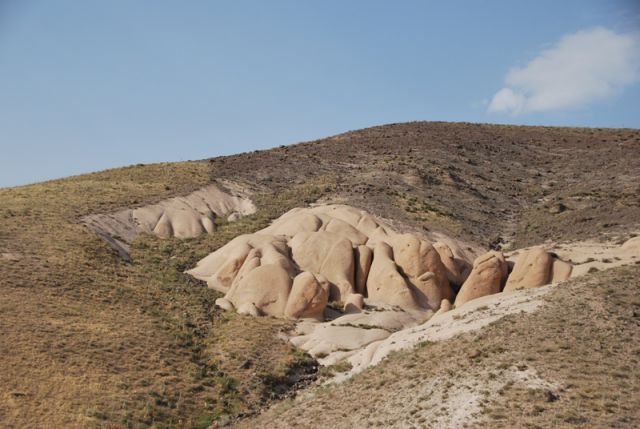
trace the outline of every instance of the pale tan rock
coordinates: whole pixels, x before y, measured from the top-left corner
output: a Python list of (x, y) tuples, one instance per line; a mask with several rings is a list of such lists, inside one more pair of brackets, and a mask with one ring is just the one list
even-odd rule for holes
[(512, 272), (509, 276), (504, 291), (509, 291), (539, 287), (550, 283), (551, 279), (551, 270), (553, 259), (551, 254), (541, 247), (535, 247), (521, 253), (518, 257), (516, 261)]
[(243, 191), (238, 190), (235, 195), (222, 189), (217, 185), (210, 185), (186, 196), (171, 198), (152, 205), (131, 209), (126, 209), (115, 213), (90, 215), (83, 218), (83, 223), (111, 245), (124, 257), (128, 257), (129, 244), (141, 233), (152, 233), (164, 238), (169, 237), (188, 238), (215, 231), (215, 218), (229, 215), (242, 216), (256, 212), (255, 206)]
[[(215, 231), (216, 228), (214, 222), (215, 219), (213, 219), (209, 217), (202, 217), (201, 219), (201, 223), (206, 232), (206, 233), (211, 234)], [(238, 213), (234, 213), (227, 218), (229, 222), (235, 221), (241, 218), (242, 216)]]
[(314, 232), (319, 230), (322, 225), (322, 221), (316, 215), (308, 213), (289, 212), (264, 230), (265, 233), (276, 235), (280, 235), (293, 236), (301, 232)]
[(507, 275), (507, 265), (502, 252), (491, 251), (479, 257), (474, 262), (472, 272), (462, 286), (456, 298), (455, 302), (456, 308), (467, 302), (484, 296), (499, 293)]
[(366, 292), (366, 284), (373, 257), (373, 251), (369, 247), (362, 245), (354, 248), (355, 274), (355, 292), (364, 295)]
[(356, 293), (349, 295), (344, 302), (343, 311), (348, 314), (357, 313), (361, 312), (365, 305), (363, 295)]
[(299, 318), (313, 318), (319, 320), (323, 320), (323, 313), (328, 301), (329, 291), (329, 282), (323, 277), (317, 278), (312, 273), (304, 271), (294, 278), (293, 283), (284, 312), (285, 317), (296, 319)]
[[(545, 243), (545, 249), (550, 252), (559, 259), (568, 263), (575, 263), (572, 268), (570, 275), (571, 278), (583, 276), (596, 269), (600, 271), (624, 265), (632, 265), (640, 261), (640, 230), (631, 232), (638, 235), (620, 245), (620, 238), (616, 237), (606, 241), (601, 237), (596, 240), (577, 241), (558, 243)], [(557, 281), (552, 272), (552, 282)]]
[(325, 356), (335, 351), (354, 350), (361, 348), (370, 343), (384, 339), (390, 335), (389, 331), (382, 329), (364, 329), (353, 326), (346, 326), (336, 325), (332, 323), (324, 323), (317, 326), (311, 334), (298, 336), (291, 338), (290, 341), (296, 346), (306, 351), (314, 357)]
[(625, 250), (634, 255), (639, 256), (640, 256), (640, 236), (636, 236), (638, 237), (633, 237), (629, 239), (621, 245), (621, 249)]
[(244, 314), (256, 317), (259, 317), (261, 314), (257, 307), (252, 303), (250, 302), (245, 302), (240, 305), (237, 310), (238, 314)]
[(284, 317), (284, 312), (290, 292), (292, 284), (292, 278), (290, 273), (284, 268), (278, 265), (271, 264), (260, 266), (250, 271), (234, 285), (225, 297), (239, 310), (244, 308), (248, 304), (253, 304), (261, 314), (272, 316)]
[(249, 244), (244, 242), (238, 244), (238, 246), (231, 249), (226, 259), (221, 265), (219, 269), (215, 272), (211, 281), (216, 282), (216, 289), (221, 290), (228, 290), (231, 286), (239, 271), (245, 262), (252, 248)]
[[(206, 281), (209, 287), (225, 293), (229, 291), (235, 280), (258, 266), (273, 263), (279, 264), (293, 273), (294, 269), (288, 255), (289, 251), (285, 237), (262, 234), (247, 234), (236, 237), (224, 246), (198, 262), (196, 267), (186, 272), (197, 278)], [(262, 261), (265, 255), (267, 260)]]
[(434, 317), (447, 312), (454, 308), (451, 302), (447, 299), (443, 299), (440, 305), (440, 307), (434, 315)]
[(574, 266), (570, 263), (562, 260), (558, 258), (554, 258), (551, 269), (551, 283), (554, 283), (566, 280), (570, 277)]
[[(173, 236), (179, 238), (185, 238), (196, 237), (207, 232), (202, 222), (202, 215), (197, 211), (190, 211), (186, 208), (166, 208), (162, 216), (154, 229), (154, 233), (161, 237), (168, 237)], [(210, 210), (207, 215), (213, 219), (215, 216)], [(168, 235), (163, 234), (168, 231)]]
[[(428, 240), (417, 234), (399, 234), (375, 217), (359, 209), (337, 205), (290, 210), (270, 226), (256, 233), (238, 237), (202, 260), (189, 273), (207, 282), (209, 286), (225, 293), (236, 309), (247, 302), (254, 304), (259, 313), (274, 314), (287, 313), (287, 317), (320, 317), (318, 309), (314, 307), (311, 313), (302, 310), (314, 288), (297, 286), (292, 294), (293, 279), (301, 272), (310, 272), (300, 278), (312, 284), (309, 275), (326, 278), (329, 283), (329, 300), (346, 302), (352, 295), (368, 296), (379, 304), (386, 304), (413, 311), (437, 310), (443, 299), (452, 299), (447, 270), (437, 250)], [(466, 250), (472, 251), (471, 247), (455, 246), (459, 242), (438, 234), (437, 239), (446, 243), (453, 255), (450, 259), (455, 263)], [(276, 281), (270, 281), (268, 286), (274, 288), (275, 299), (260, 289), (260, 276), (267, 271), (280, 273)], [(348, 307), (354, 310), (362, 306), (359, 299)], [(162, 217), (166, 212), (159, 210), (153, 214)], [(378, 249), (377, 262), (375, 256), (374, 247)], [(167, 228), (176, 226), (169, 221)]]
[(415, 287), (414, 296), (420, 307), (425, 308), (438, 309), (442, 299), (453, 299), (453, 293), (450, 287), (445, 267), (442, 262), (438, 253), (431, 243), (412, 234), (401, 234), (392, 239), (393, 251), (393, 258), (395, 262), (410, 283)]
[(354, 245), (361, 245), (365, 244), (367, 240), (367, 236), (360, 232), (353, 226), (343, 220), (334, 218), (329, 220), (324, 227), (325, 231), (338, 235), (350, 241)]
[(469, 262), (456, 258), (451, 248), (446, 244), (441, 242), (437, 242), (432, 245), (438, 253), (447, 273), (448, 280), (453, 284), (459, 287), (463, 284), (470, 271), (468, 269)]
[(340, 301), (350, 294), (354, 292), (354, 262), (352, 245), (350, 241), (334, 233), (322, 231), (318, 232), (301, 232), (294, 236), (289, 243), (293, 260), (303, 270), (321, 274), (328, 279), (331, 285), (329, 299), (333, 301)]
[(374, 249), (374, 254), (368, 278), (367, 285), (368, 296), (371, 301), (389, 304), (398, 306), (404, 309), (420, 309), (417, 303), (411, 288), (404, 278), (398, 271), (396, 265), (393, 260), (393, 250), (387, 243), (378, 243)]
[(406, 329), (395, 332), (382, 341), (372, 342), (365, 348), (352, 355), (348, 360), (352, 365), (351, 376), (371, 366), (376, 365), (395, 351), (412, 348), (421, 343), (428, 341), (433, 342), (446, 340), (458, 335), (475, 331), (491, 324), (510, 314), (532, 313), (544, 305), (544, 297), (550, 290), (543, 287), (514, 293), (489, 295), (469, 302), (460, 308), (455, 308), (437, 317), (433, 317), (426, 322), (410, 329)]
[(230, 311), (234, 310), (233, 304), (228, 300), (225, 298), (219, 298), (215, 300), (215, 305), (226, 311)]
[(356, 227), (360, 222), (364, 214), (368, 214), (364, 211), (351, 206), (343, 205), (321, 205), (311, 209), (312, 212), (328, 216), (331, 219), (338, 219), (354, 227)]

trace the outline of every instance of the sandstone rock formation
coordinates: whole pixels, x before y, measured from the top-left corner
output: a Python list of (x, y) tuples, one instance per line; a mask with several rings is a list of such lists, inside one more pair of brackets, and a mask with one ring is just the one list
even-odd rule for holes
[(215, 305), (226, 311), (231, 311), (234, 309), (233, 305), (228, 299), (224, 298), (219, 298), (215, 300)]
[(450, 283), (460, 287), (469, 275), (471, 271), (471, 266), (468, 261), (455, 256), (452, 249), (445, 243), (441, 242), (437, 242), (432, 245), (438, 253), (443, 264), (446, 270), (447, 276)]
[(442, 314), (449, 311), (453, 309), (453, 305), (451, 303), (448, 299), (443, 299), (442, 301), (439, 310), (433, 315), (436, 316)]
[(554, 283), (568, 279), (571, 275), (573, 269), (573, 265), (556, 257), (553, 261), (551, 269), (551, 278), (549, 282)]
[[(571, 273), (572, 265), (541, 248), (524, 250), (515, 264), (513, 272), (507, 279), (508, 266), (502, 253), (493, 251), (482, 255), (471, 247), (439, 234), (433, 244), (425, 235), (396, 232), (388, 225), (365, 211), (343, 205), (324, 205), (310, 208), (296, 208), (283, 215), (262, 231), (237, 237), (199, 262), (189, 273), (226, 295), (218, 306), (244, 313), (303, 319), (323, 320), (325, 316), (338, 317), (341, 313), (327, 309), (327, 302), (333, 302), (341, 306), (344, 313), (361, 313), (366, 305), (391, 306), (406, 312), (415, 312), (432, 315), (442, 307), (446, 312), (454, 300), (456, 306), (487, 295), (499, 293), (506, 282), (505, 291), (536, 287), (566, 279)], [(456, 297), (450, 285), (460, 289)]]
[(372, 249), (364, 245), (360, 245), (354, 249), (355, 271), (355, 291), (359, 294), (364, 294), (366, 289), (366, 285), (373, 256), (373, 252)]
[(539, 287), (554, 282), (565, 280), (570, 276), (572, 269), (572, 265), (557, 258), (557, 256), (547, 251), (542, 247), (533, 247), (521, 253), (517, 258), (512, 272), (509, 276), (504, 291), (509, 291)]
[(82, 219), (83, 223), (111, 245), (123, 258), (128, 259), (129, 245), (139, 233), (148, 233), (163, 237), (191, 238), (206, 233), (214, 232), (216, 218), (225, 217), (229, 220), (235, 220), (242, 216), (254, 213), (256, 208), (248, 196), (239, 191), (233, 195), (217, 186), (212, 184), (183, 197), (171, 198), (152, 205), (123, 210), (110, 214), (99, 214), (87, 216)]
[(341, 301), (354, 292), (354, 263), (352, 242), (338, 233), (324, 231), (314, 232), (301, 231), (294, 236), (289, 242), (292, 258), (301, 269), (324, 275), (331, 284), (329, 300)]
[(396, 305), (402, 308), (416, 310), (418, 306), (414, 290), (411, 286), (398, 270), (393, 258), (393, 252), (391, 247), (385, 243), (378, 243), (374, 250), (373, 261), (370, 270), (367, 285), (367, 291), (370, 299), (377, 302), (383, 302), (392, 305)]
[(501, 252), (491, 251), (479, 257), (474, 261), (473, 268), (469, 276), (462, 286), (456, 298), (455, 303), (457, 307), (469, 301), (484, 296), (499, 293), (507, 277), (508, 270), (506, 262)]
[(346, 300), (344, 305), (343, 310), (345, 314), (358, 313), (362, 311), (365, 307), (364, 296), (360, 294), (356, 293), (348, 296)]
[(322, 323), (310, 323), (303, 321), (297, 325), (294, 336), (290, 338), (291, 342), (319, 359), (322, 364), (330, 365), (351, 355), (369, 344), (375, 343), (389, 336), (393, 333), (407, 328), (414, 327), (426, 320), (429, 316), (419, 313), (411, 313), (383, 306), (372, 312), (362, 312), (344, 315), (336, 319)]
[[(240, 236), (202, 260), (188, 273), (207, 282), (209, 286), (226, 294), (225, 298), (238, 310), (246, 303), (251, 303), (260, 314), (298, 318), (322, 318), (321, 306), (328, 301), (341, 302), (348, 313), (363, 309), (365, 296), (373, 303), (395, 305), (406, 310), (417, 311), (437, 310), (443, 299), (453, 300), (453, 292), (449, 285), (449, 273), (453, 271), (458, 281), (463, 278), (462, 267), (469, 263), (461, 254), (456, 255), (445, 243), (439, 248), (447, 250), (449, 268), (443, 263), (439, 252), (426, 237), (415, 234), (400, 234), (372, 215), (356, 208), (340, 205), (326, 205), (305, 209), (297, 208), (283, 215), (268, 227), (254, 234)], [(328, 289), (328, 297), (324, 296), (325, 285)]]
[(553, 261), (552, 256), (543, 247), (535, 247), (519, 255), (516, 261), (512, 272), (510, 275), (504, 290), (507, 291), (537, 287), (547, 284), (550, 280), (551, 276), (551, 268)]
[(322, 320), (324, 311), (329, 297), (329, 282), (321, 275), (316, 276), (310, 272), (305, 271), (296, 276), (293, 282), (291, 292), (288, 298), (284, 313), (286, 317), (295, 319), (302, 318), (310, 318)]

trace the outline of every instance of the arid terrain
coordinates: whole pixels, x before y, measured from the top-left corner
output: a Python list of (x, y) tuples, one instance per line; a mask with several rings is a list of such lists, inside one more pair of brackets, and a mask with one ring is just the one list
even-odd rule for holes
[[(596, 129), (417, 122), (368, 128), (310, 142), (201, 161), (133, 166), (13, 188), (0, 189), (0, 427), (205, 427), (232, 425), (243, 427), (583, 427), (637, 427), (640, 423), (640, 326), (639, 262), (634, 253), (616, 253), (617, 248), (640, 234), (640, 130), (628, 129)], [(338, 384), (325, 384), (333, 375), (351, 370), (344, 362), (326, 366), (286, 340), (296, 322), (278, 317), (255, 317), (219, 309), (214, 302), (224, 295), (184, 272), (240, 234), (254, 234), (291, 209), (314, 204), (346, 204), (367, 211), (400, 232), (441, 233), (485, 250), (511, 251), (540, 244), (570, 260), (581, 276), (522, 295), (523, 312), (506, 312), (478, 328), (390, 353), (387, 358)], [(211, 211), (197, 234), (184, 234), (173, 210), (188, 211), (192, 206), (167, 209), (167, 200), (189, 201), (189, 194), (211, 186), (239, 195), (230, 205)], [(499, 313), (500, 299), (465, 311), (461, 307), (441, 316), (452, 327)], [(164, 216), (145, 229), (117, 223), (156, 211)], [(95, 218), (112, 222), (102, 239), (90, 225)]]

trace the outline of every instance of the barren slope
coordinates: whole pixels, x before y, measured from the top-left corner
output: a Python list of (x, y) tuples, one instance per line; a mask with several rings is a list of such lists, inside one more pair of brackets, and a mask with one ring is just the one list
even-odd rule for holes
[[(239, 427), (300, 428), (332, 427), (349, 428), (389, 427), (444, 428), (479, 427), (506, 428), (560, 427), (603, 428), (607, 427), (634, 428), (640, 421), (640, 374), (637, 369), (640, 362), (640, 301), (638, 297), (640, 265), (605, 271), (556, 286), (545, 296), (542, 308), (532, 314), (515, 314), (496, 321), (487, 327), (441, 342), (424, 342), (415, 349), (398, 352), (382, 363), (339, 385), (314, 388), (294, 400), (287, 400), (257, 418), (240, 422)], [(473, 319), (475, 312), (493, 312), (492, 308), (478, 308), (461, 319)]]
[(311, 178), (332, 175), (338, 179), (330, 198), (364, 208), (371, 212), (417, 228), (427, 227), (457, 234), (462, 238), (486, 245), (512, 244), (521, 247), (549, 239), (562, 240), (589, 238), (602, 232), (627, 231), (627, 225), (640, 223), (640, 131), (628, 129), (596, 129), (484, 125), (480, 124), (416, 122), (382, 126), (347, 133), (323, 140), (210, 160), (216, 176), (239, 180), (272, 190), (287, 188), (291, 182), (300, 183)]

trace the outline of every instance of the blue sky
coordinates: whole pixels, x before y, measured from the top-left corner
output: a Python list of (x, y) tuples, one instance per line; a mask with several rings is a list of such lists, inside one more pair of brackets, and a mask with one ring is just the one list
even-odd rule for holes
[(635, 1), (355, 1), (256, 1), (0, 0), (0, 186), (11, 186), (129, 164), (197, 159), (306, 141), (349, 130), (386, 123), (425, 120), (640, 128), (640, 8)]

